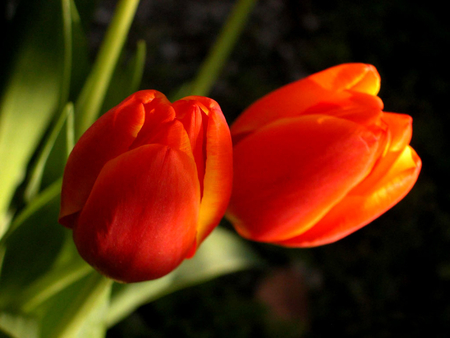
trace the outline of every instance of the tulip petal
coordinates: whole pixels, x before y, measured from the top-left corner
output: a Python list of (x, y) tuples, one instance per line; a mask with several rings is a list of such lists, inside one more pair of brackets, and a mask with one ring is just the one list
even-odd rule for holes
[(154, 92), (155, 94), (153, 100), (143, 102), (145, 113), (145, 120), (144, 124), (135, 141), (130, 147), (131, 150), (145, 144), (148, 144), (148, 137), (155, 134), (161, 129), (161, 125), (174, 121), (175, 117), (175, 112), (171, 105), (170, 101), (166, 98), (164, 94), (156, 91), (143, 91), (146, 92)]
[(349, 120), (359, 124), (367, 126), (379, 124), (379, 121), (383, 115), (382, 109), (383, 105), (382, 101), (377, 97), (355, 92), (350, 97), (346, 97), (339, 101), (331, 102), (324, 101), (310, 107), (301, 114), (304, 115), (315, 115), (320, 114), (332, 116)]
[(407, 146), (400, 155), (387, 173), (379, 179), (379, 181), (372, 185), (370, 191), (365, 191), (364, 195), (359, 194), (360, 188), (358, 187), (352, 191), (338, 204), (325, 215), (314, 227), (300, 235), (288, 240), (278, 242), (277, 244), (292, 247), (310, 247), (332, 243), (350, 234), (366, 225), (388, 210), (396, 204), (411, 190), (417, 179), (421, 168), (421, 161), (415, 152), (411, 147)]
[(304, 232), (320, 219), (354, 187), (367, 176), (374, 164), (378, 150), (378, 142), (381, 135), (358, 124), (351, 121), (323, 115), (308, 115), (300, 117), (280, 120), (252, 134), (234, 147), (234, 178), (233, 191), (227, 215), (239, 233), (245, 237), (261, 241), (277, 241), (290, 238)]
[(203, 121), (203, 127), (206, 131), (203, 143), (203, 150), (206, 158), (203, 182), (203, 193), (200, 208), (197, 239), (198, 245), (204, 240), (219, 223), (225, 212), (230, 198), (232, 186), (233, 169), (232, 164), (233, 160), (232, 149), (232, 143), (229, 128), (221, 109), (217, 102), (211, 99), (200, 96), (189, 96), (179, 101), (194, 102), (207, 116)]
[(139, 133), (139, 140), (137, 140), (131, 145), (129, 149), (134, 149), (139, 147), (143, 145), (152, 144), (158, 144), (165, 145), (183, 152), (187, 155), (193, 158), (191, 145), (189, 138), (183, 125), (179, 120), (173, 120), (169, 122), (161, 123), (156, 130), (149, 134), (142, 136)]
[(382, 119), (387, 125), (387, 129), (389, 133), (389, 139), (384, 149), (380, 149), (378, 159), (370, 174), (356, 187), (352, 191), (354, 194), (362, 196), (368, 194), (373, 190), (373, 186), (377, 185), (379, 181), (383, 179), (391, 169), (409, 143), (412, 135), (412, 118), (408, 115), (389, 113), (383, 113), (383, 117)]
[(94, 183), (101, 169), (108, 161), (125, 152), (135, 139), (144, 122), (144, 110), (141, 99), (136, 99), (134, 94), (114, 108), (103, 115), (85, 132), (77, 143), (70, 155), (65, 169), (61, 197), (61, 208), (58, 222), (72, 229), (76, 216), (75, 214), (81, 210), (87, 199)]
[(201, 109), (199, 101), (188, 97), (174, 102), (173, 107), (176, 112), (177, 118), (184, 127), (189, 138), (192, 149), (192, 151), (197, 167), (201, 193), (203, 193), (203, 184), (205, 168), (205, 151), (204, 142), (206, 130), (207, 117), (206, 112)]
[(206, 157), (205, 172), (203, 184), (203, 193), (200, 207), (198, 231), (197, 239), (200, 244), (219, 223), (225, 212), (231, 195), (233, 175), (233, 162), (232, 143), (228, 125), (218, 105), (210, 105), (209, 112), (206, 136)]
[(184, 153), (166, 146), (153, 144), (142, 146), (125, 153), (107, 163), (102, 170), (82, 211), (74, 230), (74, 240), (82, 257), (102, 273), (116, 280), (124, 282), (134, 282), (153, 279), (163, 276), (180, 264), (195, 243), (196, 228), (200, 200), (196, 169), (194, 161)]
[(406, 145), (410, 143), (412, 135), (412, 117), (406, 114), (390, 113), (385, 112), (382, 119), (386, 122), (390, 131), (391, 135), (391, 139), (390, 144), (389, 151), (399, 151), (404, 149)]
[(375, 67), (371, 65), (359, 63), (349, 63), (332, 67), (312, 75), (309, 78), (324, 88), (333, 91), (351, 90), (376, 96), (380, 88), (380, 77)]
[[(382, 110), (382, 103), (380, 99), (373, 96), (378, 92), (380, 80), (376, 70), (372, 65), (358, 64), (346, 64), (333, 67), (277, 89), (255, 102), (240, 115), (233, 124), (231, 128), (234, 144), (247, 135), (278, 119), (298, 116), (304, 114), (306, 110), (317, 105), (327, 105), (335, 108), (347, 105), (347, 101), (359, 93), (365, 94), (365, 101), (371, 100), (370, 106), (378, 106)], [(357, 96), (361, 98), (362, 94)]]

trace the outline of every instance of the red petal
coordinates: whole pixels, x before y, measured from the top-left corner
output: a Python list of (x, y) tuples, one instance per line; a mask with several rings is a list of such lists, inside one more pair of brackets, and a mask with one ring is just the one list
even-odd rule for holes
[(375, 98), (367, 98), (378, 93), (380, 79), (378, 74), (373, 66), (362, 64), (345, 64), (328, 69), (282, 87), (270, 93), (257, 101), (241, 114), (231, 127), (234, 144), (250, 133), (261, 128), (266, 125), (281, 118), (293, 117), (301, 115), (308, 109), (317, 105), (330, 105), (335, 108), (348, 106), (348, 100), (355, 96), (361, 97), (361, 93), (365, 94), (366, 100), (371, 100), (370, 106), (379, 106), (381, 111), (382, 105), (381, 99)]
[(202, 198), (200, 209), (197, 239), (198, 246), (204, 240), (219, 223), (225, 212), (231, 194), (233, 170), (232, 142), (228, 125), (217, 102), (206, 97), (200, 96), (188, 96), (174, 103), (173, 105), (178, 117), (183, 123), (191, 138), (191, 143), (196, 145), (194, 151), (202, 189)]
[(411, 116), (405, 114), (391, 113), (383, 113), (382, 119), (386, 122), (389, 128), (391, 135), (391, 139), (389, 149), (389, 151), (400, 151), (404, 149), (410, 142), (412, 135), (412, 120)]
[(359, 124), (366, 125), (364, 126), (378, 125), (380, 120), (383, 115), (382, 109), (384, 104), (382, 102), (378, 97), (356, 92), (351, 94), (351, 96), (342, 98), (341, 100), (334, 102), (322, 101), (315, 105), (310, 107), (300, 115), (314, 115), (319, 114), (333, 116), (352, 121)]
[(349, 63), (332, 67), (312, 75), (309, 78), (323, 87), (329, 90), (334, 91), (350, 90), (369, 94), (374, 96), (378, 94), (380, 87), (380, 77), (375, 67), (371, 65), (359, 63)]
[(392, 166), (388, 172), (370, 187), (370, 190), (366, 189), (364, 195), (360, 195), (361, 189), (357, 187), (318, 222), (314, 227), (302, 234), (289, 240), (279, 242), (277, 244), (294, 247), (309, 247), (327, 244), (334, 242), (354, 232), (372, 221), (388, 210), (400, 201), (411, 189), (417, 180), (421, 167), (421, 161), (415, 152), (411, 147), (407, 146)]
[(232, 186), (233, 174), (233, 158), (231, 138), (228, 125), (220, 109), (214, 107), (211, 103), (209, 113), (205, 144), (206, 144), (206, 156), (205, 173), (203, 183), (203, 193), (200, 207), (198, 233), (197, 237), (198, 243), (201, 243), (219, 223), (225, 212), (230, 198)]
[(309, 115), (300, 117), (280, 120), (258, 131), (241, 141), (234, 149), (234, 178), (233, 191), (227, 215), (240, 233), (247, 238), (263, 241), (279, 241), (300, 234), (312, 226), (322, 217), (368, 174), (374, 164), (380, 135), (375, 134), (363, 126), (346, 120), (320, 115)]
[[(188, 96), (174, 103), (174, 106), (181, 119), (183, 113), (186, 114), (194, 107), (201, 110), (203, 116), (202, 123), (202, 127), (205, 133), (202, 139), (202, 153), (204, 157), (204, 173), (202, 185), (203, 189), (202, 198), (200, 208), (197, 241), (199, 245), (211, 232), (218, 224), (223, 216), (227, 207), (231, 193), (233, 172), (232, 163), (232, 145), (230, 133), (228, 125), (219, 106), (216, 101), (202, 96)], [(191, 130), (194, 124), (184, 122), (187, 130)], [(198, 115), (194, 120), (198, 122)]]
[(205, 140), (206, 125), (208, 118), (205, 112), (200, 108), (201, 104), (196, 100), (192, 100), (185, 98), (174, 102), (173, 107), (176, 112), (177, 118), (183, 125), (189, 138), (190, 143), (192, 148), (192, 152), (197, 166), (198, 176), (199, 179), (201, 192), (203, 192), (203, 183), (205, 168), (205, 157), (206, 157), (204, 144)]
[(142, 146), (142, 145), (155, 144), (165, 145), (183, 152), (188, 156), (193, 158), (191, 145), (189, 138), (183, 125), (180, 121), (176, 120), (171, 121), (163, 123), (158, 126), (158, 129), (152, 130), (153, 131), (149, 134), (144, 135), (143, 130), (139, 135), (139, 142), (134, 142), (130, 148), (130, 150)]
[(154, 91), (148, 91), (155, 93), (153, 100), (144, 103), (145, 117), (145, 122), (134, 143), (130, 146), (130, 150), (149, 143), (148, 138), (160, 131), (162, 125), (174, 121), (175, 117), (175, 112), (167, 98), (162, 93)]
[(102, 170), (81, 213), (77, 224), (74, 229), (74, 240), (82, 257), (102, 273), (116, 280), (124, 282), (134, 282), (158, 278), (168, 273), (180, 264), (195, 243), (195, 239), (200, 197), (196, 170), (194, 161), (182, 152), (160, 145), (145, 145), (128, 152), (107, 163)]
[(379, 158), (371, 172), (358, 186), (353, 189), (352, 193), (362, 196), (370, 193), (375, 185), (387, 175), (403, 152), (411, 140), (412, 130), (412, 117), (403, 114), (383, 113), (383, 121), (387, 124), (387, 128), (389, 136), (389, 142), (386, 142), (385, 149), (380, 149), (377, 157)]
[(75, 146), (69, 158), (65, 168), (61, 198), (61, 208), (59, 218), (59, 222), (68, 227), (73, 227), (73, 223), (74, 218), (69, 216), (81, 210), (87, 199), (94, 183), (102, 167), (110, 160), (126, 151), (136, 137), (144, 121), (144, 109), (141, 101), (132, 96), (100, 117), (82, 136)]
[(83, 134), (70, 155), (65, 169), (61, 197), (61, 208), (58, 222), (72, 229), (78, 213), (82, 208), (102, 167), (110, 160), (125, 152), (135, 140), (142, 127), (144, 122), (147, 118), (144, 114), (145, 106), (157, 103), (164, 106), (167, 101), (162, 93), (154, 90), (146, 90), (137, 92), (126, 99), (120, 104), (103, 115)]

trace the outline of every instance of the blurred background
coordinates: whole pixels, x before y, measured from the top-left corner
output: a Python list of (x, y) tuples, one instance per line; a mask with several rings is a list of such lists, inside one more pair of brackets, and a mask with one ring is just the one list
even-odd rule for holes
[[(380, 94), (387, 111), (406, 113), (414, 118), (412, 145), (422, 159), (423, 167), (419, 180), (409, 195), (394, 208), (365, 228), (334, 244), (311, 249), (288, 249), (257, 243), (248, 243), (268, 263), (265, 267), (224, 276), (207, 283), (177, 292), (144, 306), (108, 331), (108, 338), (130, 337), (322, 337), (337, 333), (346, 337), (447, 337), (450, 330), (450, 191), (447, 178), (450, 167), (450, 147), (446, 129), (450, 121), (447, 102), (450, 91), (447, 48), (450, 44), (450, 29), (447, 12), (443, 10), (443, 2), (399, 0), (360, 1), (340, 0), (259, 0), (223, 72), (209, 96), (219, 102), (230, 124), (250, 103), (272, 90), (325, 68), (345, 62), (363, 62), (375, 65), (383, 78)], [(132, 54), (139, 39), (147, 42), (147, 59), (141, 89), (156, 89), (170, 95), (176, 93), (180, 85), (192, 79), (230, 12), (234, 0), (141, 0), (127, 43), (127, 50)], [(113, 14), (116, 0), (90, 1), (82, 0), (84, 10), (80, 13), (85, 19), (93, 59)], [(16, 1), (8, 1), (2, 8), (7, 14)], [(224, 220), (222, 226), (232, 229)]]

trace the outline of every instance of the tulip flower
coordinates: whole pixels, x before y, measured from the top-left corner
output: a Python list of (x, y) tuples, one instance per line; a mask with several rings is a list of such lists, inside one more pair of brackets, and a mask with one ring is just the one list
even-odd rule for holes
[(231, 128), (234, 151), (234, 179), (232, 196), (226, 216), (242, 236), (255, 241), (267, 242), (290, 247), (310, 247), (334, 242), (361, 228), (385, 212), (397, 203), (410, 191), (417, 179), (421, 166), (421, 160), (409, 144), (412, 133), (412, 119), (408, 115), (383, 112), (383, 103), (377, 95), (380, 87), (380, 76), (372, 65), (358, 64), (344, 64), (323, 71), (278, 89), (255, 102), (234, 123)]
[(81, 256), (98, 271), (115, 280), (123, 282), (136, 282), (158, 278), (170, 272), (185, 259), (193, 256), (197, 248), (219, 222), (225, 212), (231, 191), (232, 173), (232, 147), (229, 129), (219, 106), (215, 101), (204, 97), (193, 96), (184, 98), (171, 104), (162, 93), (152, 90), (144, 90), (134, 94), (99, 118), (80, 138), (69, 157), (64, 173), (61, 198), (60, 223), (73, 230), (74, 241)]

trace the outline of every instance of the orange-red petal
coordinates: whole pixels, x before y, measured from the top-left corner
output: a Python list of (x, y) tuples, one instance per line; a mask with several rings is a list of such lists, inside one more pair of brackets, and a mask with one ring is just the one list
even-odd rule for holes
[(204, 143), (206, 157), (205, 168), (205, 173), (203, 181), (203, 193), (200, 208), (197, 240), (199, 244), (204, 240), (219, 223), (227, 208), (231, 193), (233, 176), (233, 162), (232, 143), (229, 128), (225, 118), (218, 104), (213, 100), (203, 97), (194, 97), (189, 98), (194, 98), (205, 107), (208, 117), (206, 129), (206, 136)]
[(141, 99), (144, 94), (153, 93), (153, 98), (150, 100), (145, 100), (143, 103), (145, 114), (145, 122), (135, 141), (130, 148), (136, 148), (147, 143), (148, 138), (159, 131), (161, 129), (161, 125), (172, 122), (175, 118), (175, 112), (171, 105), (170, 101), (162, 93), (152, 90), (136, 92), (134, 95)]
[(204, 144), (205, 140), (206, 125), (208, 118), (205, 112), (201, 109), (202, 104), (196, 99), (185, 98), (174, 102), (173, 106), (180, 124), (182, 124), (185, 130), (191, 145), (192, 153), (196, 163), (200, 185), (201, 193), (203, 193), (203, 184), (205, 168), (205, 157), (206, 157)]
[(139, 147), (123, 154), (107, 163), (102, 170), (80, 215), (74, 230), (74, 240), (81, 255), (87, 262), (104, 274), (116, 280), (126, 282), (134, 282), (158, 278), (173, 270), (186, 256), (195, 242), (200, 197), (196, 170), (194, 161), (184, 153), (166, 146), (153, 144)]
[(300, 235), (284, 241), (277, 241), (281, 245), (295, 247), (309, 247), (327, 244), (334, 242), (350, 234), (364, 226), (385, 212), (399, 202), (411, 189), (417, 180), (421, 167), (421, 161), (417, 154), (411, 147), (407, 146), (402, 152), (390, 169), (384, 176), (380, 177), (378, 181), (370, 186), (370, 190), (366, 190), (363, 195), (359, 194), (359, 186), (350, 192), (343, 200), (332, 209), (316, 224), (309, 230)]
[(108, 161), (125, 152), (135, 139), (144, 122), (144, 110), (141, 101), (129, 98), (99, 118), (82, 136), (75, 146), (68, 159), (64, 174), (61, 198), (61, 206), (59, 218), (59, 222), (68, 227), (72, 228), (75, 219), (73, 215), (81, 210), (87, 199), (97, 177), (102, 168)]
[(404, 149), (406, 145), (410, 143), (412, 135), (412, 117), (408, 115), (404, 114), (394, 113), (388, 113), (384, 112), (382, 117), (383, 121), (387, 124), (391, 134), (391, 139), (389, 149), (389, 151), (400, 151)]
[(234, 178), (233, 191), (227, 215), (239, 233), (245, 237), (261, 241), (277, 241), (290, 238), (307, 230), (321, 218), (355, 186), (368, 175), (374, 164), (382, 131), (378, 134), (354, 122), (323, 115), (307, 115), (299, 117), (280, 120), (250, 135), (234, 147)]
[[(368, 94), (365, 96), (373, 96), (378, 92), (380, 80), (377, 71), (373, 66), (364, 64), (345, 64), (339, 66), (333, 67), (305, 78), (282, 87), (268, 94), (254, 103), (241, 114), (231, 127), (231, 132), (235, 143), (246, 135), (272, 122), (282, 118), (293, 117), (301, 115), (309, 108), (319, 104), (323, 105), (326, 104), (334, 106), (343, 106), (343, 101), (348, 100), (356, 93)], [(377, 104), (382, 105), (381, 100), (374, 98)]]
[(377, 95), (380, 88), (380, 77), (375, 67), (371, 65), (360, 63), (348, 63), (335, 66), (309, 76), (310, 79), (324, 88), (333, 91), (351, 90), (372, 95)]

